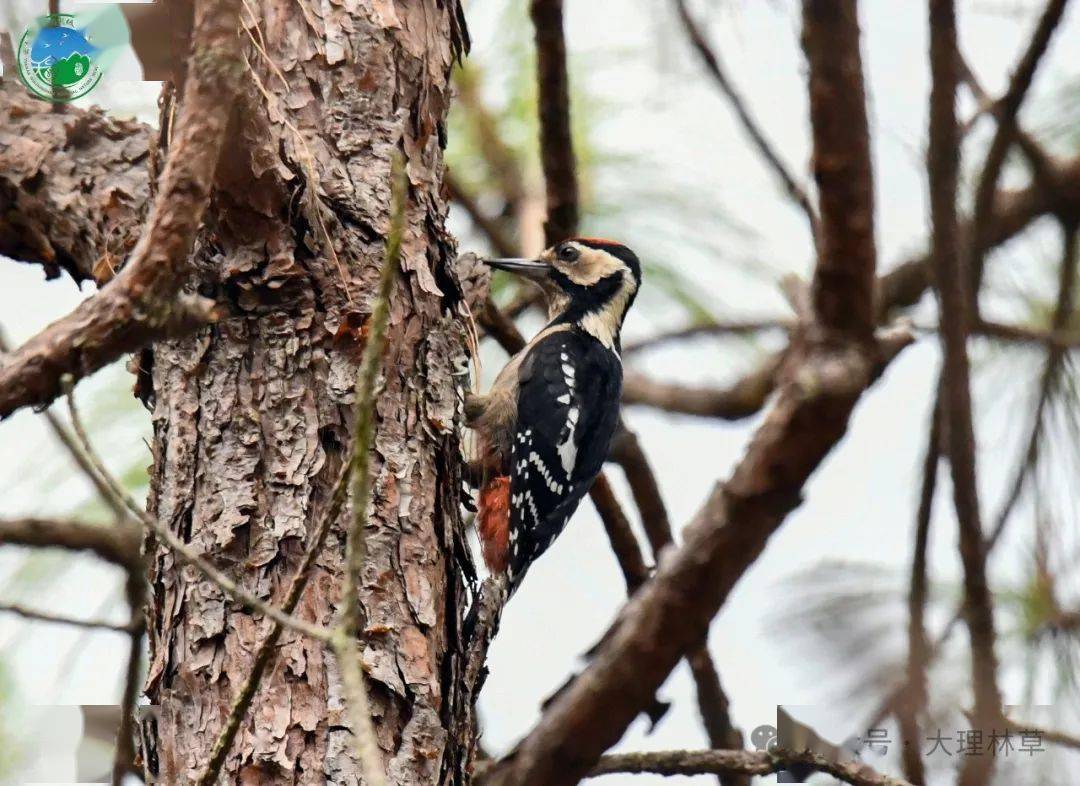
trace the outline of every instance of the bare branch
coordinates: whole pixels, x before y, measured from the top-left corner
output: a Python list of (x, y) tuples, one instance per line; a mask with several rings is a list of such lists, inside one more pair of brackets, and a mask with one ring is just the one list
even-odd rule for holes
[(1036, 344), (1044, 346), (1059, 356), (1070, 350), (1080, 348), (1080, 331), (1068, 330), (1067, 323), (1070, 312), (1064, 312), (1064, 319), (1059, 315), (1062, 307), (1060, 303), (1055, 307), (1054, 325), (1049, 329), (1024, 325), (1010, 324), (981, 320), (974, 326), (972, 332), (1004, 341)]
[(576, 176), (576, 166), (571, 133), (566, 49), (563, 30), (563, 0), (530, 0), (530, 13), (534, 25), (537, 56), (538, 102), (541, 160), (545, 177), (547, 200), (547, 218), (545, 222), (545, 244), (550, 246), (576, 233), (579, 220), (579, 191)]
[[(700, 388), (660, 382), (638, 372), (627, 372), (624, 384), (624, 403), (645, 405), (676, 413), (725, 419), (741, 419), (759, 411), (775, 387), (775, 373), (781, 364), (782, 356), (774, 354), (764, 359), (761, 365), (727, 389)], [(1058, 187), (1053, 193), (1036, 183), (1019, 190), (998, 191), (994, 199), (992, 220), (981, 242), (985, 243), (984, 252), (1006, 243), (1043, 215), (1056, 214), (1073, 221), (1080, 220), (1080, 156), (1055, 165), (1053, 178)], [(929, 254), (922, 254), (898, 265), (877, 279), (877, 317), (882, 320), (895, 310), (915, 305), (931, 285), (931, 260)], [(977, 331), (1004, 338), (1009, 331), (990, 322), (984, 322), (985, 329), (975, 325)], [(1073, 344), (1072, 334), (1047, 336), (1047, 343)], [(961, 230), (961, 236), (971, 237), (970, 223), (966, 221)], [(1011, 331), (1020, 339), (1019, 332)]]
[[(1050, 344), (1039, 386), (1039, 392), (1029, 431), (1029, 436), (1025, 450), (991, 532), (990, 543), (995, 543), (999, 539), (1020, 496), (1027, 478), (1038, 457), (1045, 421), (1045, 412), (1051, 396), (1060, 385), (1066, 346), (1059, 344)], [(1077, 228), (1075, 224), (1063, 228), (1063, 252), (1060, 270), (1057, 300), (1052, 318), (1052, 333), (1064, 329), (1074, 312), (1075, 289), (1077, 272)]]
[[(94, 487), (103, 503), (110, 508), (115, 517), (122, 518), (126, 515), (123, 505), (117, 505), (113, 497), (84, 454), (79, 448), (75, 438), (57, 416), (51, 410), (45, 410), (42, 414), (53, 433), (72, 459)], [(4, 332), (0, 328), (0, 355), (10, 351), (10, 347)]]
[[(798, 354), (790, 359), (779, 396), (728, 483), (718, 483), (706, 504), (685, 531), (685, 545), (666, 554), (653, 578), (638, 590), (606, 635), (596, 656), (584, 672), (551, 703), (538, 724), (508, 758), (501, 760), (485, 776), (484, 783), (521, 786), (575, 784), (619, 737), (682, 656), (702, 641), (709, 623), (742, 573), (753, 563), (788, 512), (798, 505), (803, 483), (844, 433), (850, 412), (866, 386), (911, 337), (900, 332), (887, 335), (868, 354), (863, 322), (841, 318), (835, 308), (846, 297), (850, 313), (873, 315), (872, 288), (875, 261), (872, 240), (872, 217), (862, 202), (872, 190), (872, 184), (835, 183), (826, 176), (825, 186), (838, 188), (841, 198), (830, 198), (831, 209), (822, 212), (824, 238), (843, 231), (851, 218), (837, 208), (846, 201), (869, 223), (858, 236), (871, 241), (850, 258), (818, 263), (842, 275), (823, 276), (817, 287), (835, 286), (837, 291), (814, 298), (823, 324), (808, 326)], [(806, 40), (811, 68), (811, 81), (819, 90), (833, 77), (841, 79), (828, 94), (846, 107), (852, 90), (862, 95), (857, 26), (852, 2), (810, 2)], [(816, 156), (862, 157), (868, 150), (867, 142), (815, 132)], [(839, 169), (870, 179), (870, 169), (840, 163)], [(828, 116), (828, 105), (818, 106), (815, 116)], [(825, 91), (816, 100), (828, 101)]]
[(0, 366), (0, 419), (22, 407), (46, 405), (60, 393), (60, 380), (67, 374), (76, 380), (156, 338), (203, 323), (213, 315), (205, 299), (179, 293), (188, 273), (188, 256), (205, 211), (241, 71), (237, 29), (240, 0), (203, 0), (197, 7), (193, 51), (178, 130), (148, 223), (124, 270), (106, 287), (5, 358)]
[(75, 551), (89, 551), (104, 560), (127, 569), (139, 563), (140, 543), (138, 536), (125, 528), (100, 526), (69, 520), (30, 518), (0, 520), (0, 545), (13, 545), (48, 548), (58, 548)]
[[(996, 191), (991, 203), (992, 212), (981, 231), (974, 234), (971, 219), (961, 224), (960, 235), (978, 244), (979, 253), (983, 254), (1015, 237), (1039, 217), (1050, 214), (1080, 218), (1080, 156), (1065, 161), (1055, 162), (1052, 177), (1057, 186), (1055, 191), (1048, 190), (1036, 182), (1023, 189)], [(916, 304), (930, 286), (932, 265), (930, 254), (922, 254), (897, 265), (879, 279), (879, 318), (894, 310)]]
[(745, 132), (767, 165), (779, 179), (788, 195), (805, 214), (809, 223), (812, 238), (818, 239), (818, 217), (806, 192), (782, 161), (750, 112), (743, 97), (736, 88), (726, 73), (715, 50), (709, 45), (698, 25), (691, 15), (684, 0), (675, 0), (676, 9), (691, 44), (701, 58), (703, 63), (729, 102)]
[(1009, 722), (1009, 731), (1018, 734), (1025, 734), (1032, 735), (1038, 738), (1040, 742), (1046, 742), (1068, 748), (1080, 750), (1080, 736), (1062, 731), (1025, 724)]
[(668, 412), (729, 420), (736, 420), (751, 416), (760, 410), (775, 387), (777, 372), (784, 361), (785, 351), (768, 356), (759, 366), (727, 388), (707, 388), (663, 382), (650, 378), (639, 372), (627, 371), (624, 376), (622, 399), (625, 405), (648, 405)]
[(632, 594), (649, 578), (650, 570), (646, 564), (636, 536), (628, 519), (614, 494), (606, 474), (601, 473), (594, 482), (590, 492), (591, 499), (599, 513), (611, 546), (623, 575), (628, 595)]
[(925, 615), (929, 581), (927, 568), (930, 527), (940, 459), (941, 425), (941, 396), (936, 393), (924, 461), (915, 535), (908, 602), (908, 655), (906, 667), (906, 687), (896, 713), (903, 741), (902, 756), (906, 775), (913, 784), (925, 784), (925, 770), (922, 759), (921, 748), (920, 720), (927, 707), (928, 696), (927, 675), (929, 656), (925, 625)]
[[(1014, 72), (1006, 93), (998, 103), (996, 112), (997, 126), (978, 179), (975, 193), (972, 220), (972, 238), (966, 251), (966, 267), (974, 285), (970, 295), (975, 299), (981, 282), (984, 264), (984, 254), (997, 183), (1009, 149), (1015, 140), (1018, 114), (1036, 71), (1065, 10), (1067, 0), (1050, 0), (1045, 7), (1030, 41)], [(978, 315), (978, 303), (976, 298), (973, 303), (974, 313)]]
[(809, 0), (803, 4), (803, 47), (810, 65), (809, 78), (810, 111), (814, 144), (814, 174), (820, 195), (821, 229), (819, 257), (812, 286), (813, 306), (823, 329), (844, 331), (868, 340), (876, 323), (874, 304), (875, 277), (874, 210), (869, 131), (866, 111), (855, 1)]
[(0, 612), (11, 613), (28, 620), (65, 625), (94, 630), (101, 630), (127, 634), (129, 630), (129, 626), (98, 620), (84, 620), (32, 609), (20, 604), (8, 603), (0, 603)]
[(448, 171), (444, 179), (445, 184), (452, 199), (462, 207), (474, 224), (488, 240), (493, 250), (499, 255), (505, 257), (513, 257), (518, 256), (518, 246), (507, 234), (496, 219), (486, 214), (477, 202), (475, 197), (467, 191), (452, 173)]
[[(623, 470), (640, 514), (645, 532), (651, 547), (654, 563), (659, 562), (665, 550), (673, 546), (674, 542), (670, 520), (658, 482), (636, 434), (624, 425), (620, 430), (612, 450), (612, 458)], [(687, 654), (686, 659), (694, 679), (700, 716), (710, 743), (715, 748), (729, 747), (741, 748), (744, 743), (742, 735), (731, 720), (728, 699), (721, 684), (718, 672), (708, 649), (707, 638)], [(722, 786), (748, 786), (749, 781), (736, 775), (721, 776)]]
[(478, 322), (493, 339), (511, 355), (515, 354), (523, 349), (526, 343), (524, 338), (512, 320), (502, 313), (490, 296), (485, 301), (482, 309), (479, 313)]
[(145, 629), (144, 605), (145, 601), (145, 582), (143, 570), (129, 572), (126, 583), (126, 596), (129, 608), (129, 642), (128, 659), (120, 713), (120, 722), (117, 734), (111, 781), (113, 786), (121, 786), (126, 774), (136, 772), (135, 763), (136, 756), (133, 730), (134, 714), (140, 692), (140, 667), (142, 658)]
[(778, 330), (789, 331), (794, 327), (794, 321), (781, 318), (762, 319), (714, 321), (691, 324), (685, 327), (664, 331), (640, 340), (624, 343), (622, 353), (625, 357), (661, 346), (668, 343), (708, 336), (743, 336)]
[[(1039, 145), (1037, 141), (1016, 122), (1014, 129), (1016, 142), (1028, 162), (1034, 180), (1044, 189), (1051, 193), (1057, 190), (1057, 184), (1053, 175), (1054, 167), (1052, 159)], [(960, 78), (967, 86), (982, 108), (968, 123), (973, 123), (984, 112), (996, 117), (1002, 105), (1002, 101), (995, 101), (985, 91), (974, 72), (961, 54), (958, 53), (960, 73)], [(967, 128), (961, 130), (962, 139)]]
[(747, 775), (769, 775), (796, 766), (808, 767), (855, 786), (911, 786), (905, 781), (880, 774), (860, 762), (833, 762), (814, 752), (718, 750), (698, 751), (662, 751), (605, 755), (601, 759), (588, 777), (614, 773), (650, 773), (664, 776), (737, 773)]
[[(961, 265), (956, 200), (960, 150), (954, 100), (959, 76), (959, 60), (956, 42), (955, 11), (952, 0), (930, 0), (930, 61), (932, 78), (928, 160), (934, 260), (939, 297), (943, 355), (941, 407), (947, 452), (952, 475), (954, 504), (960, 531), (960, 553), (964, 571), (964, 613), (970, 633), (971, 670), (975, 728), (985, 728), (1001, 714), (1001, 698), (997, 683), (993, 603), (986, 577), (986, 548), (981, 525), (976, 478), (976, 453), (972, 414), (967, 347), (973, 299), (968, 295), (969, 270)], [(959, 786), (977, 786), (989, 780), (993, 765), (992, 757), (968, 757), (959, 777)]]

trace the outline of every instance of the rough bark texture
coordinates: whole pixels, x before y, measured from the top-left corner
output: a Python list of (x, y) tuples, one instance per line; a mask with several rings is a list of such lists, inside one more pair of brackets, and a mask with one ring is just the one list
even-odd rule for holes
[(0, 85), (0, 234), (0, 255), (42, 264), (49, 279), (66, 270), (77, 283), (93, 277), (96, 267), (104, 281), (133, 247), (149, 195), (147, 167), (151, 133), (145, 125), (109, 118), (100, 111), (54, 113), (50, 104), (33, 98), (16, 79), (9, 78)]
[[(243, 18), (247, 62), (235, 128), (218, 172), (215, 203), (194, 253), (202, 293), (215, 298), (226, 313), (217, 324), (183, 340), (159, 343), (141, 365), (150, 374), (155, 434), (150, 510), (262, 597), (279, 603), (349, 443), (353, 384), (389, 222), (391, 154), (400, 147), (407, 156), (410, 187), (400, 280), (392, 297), (383, 391), (378, 398), (368, 556), (360, 591), (364, 661), (382, 753), (392, 783), (459, 783), (465, 746), (454, 744), (458, 632), (464, 588), (454, 555), (460, 548), (457, 399), (453, 364), (464, 359), (464, 336), (440, 190), (449, 69), (463, 36), (456, 4), (432, 0), (405, 5), (375, 0), (338, 4), (307, 2), (259, 3), (259, 19)], [(152, 588), (148, 694), (161, 709), (151, 761), (163, 783), (183, 783), (197, 777), (268, 625), (227, 602), (218, 589), (150, 543)], [(223, 770), (222, 783), (358, 784), (360, 770), (343, 708), (337, 666), (321, 645), (286, 632)], [(347, 511), (336, 524), (296, 613), (313, 622), (329, 624), (339, 601)]]

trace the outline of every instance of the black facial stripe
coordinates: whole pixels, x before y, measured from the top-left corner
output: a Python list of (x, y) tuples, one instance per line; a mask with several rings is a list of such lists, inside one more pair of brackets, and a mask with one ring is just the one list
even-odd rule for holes
[(595, 285), (585, 286), (577, 284), (556, 268), (552, 270), (551, 278), (569, 297), (570, 302), (567, 310), (555, 321), (560, 322), (576, 322), (590, 312), (596, 310), (611, 299), (618, 292), (623, 282), (623, 275), (620, 271), (600, 279)]

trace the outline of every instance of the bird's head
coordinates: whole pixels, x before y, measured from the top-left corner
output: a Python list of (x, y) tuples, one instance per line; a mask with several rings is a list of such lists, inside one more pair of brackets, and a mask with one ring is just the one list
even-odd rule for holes
[(492, 267), (513, 272), (538, 283), (548, 296), (549, 314), (552, 322), (578, 324), (608, 346), (616, 346), (622, 322), (636, 296), (641, 283), (641, 265), (636, 255), (627, 247), (614, 241), (594, 238), (573, 238), (561, 242), (546, 250), (534, 259), (494, 259), (486, 261)]

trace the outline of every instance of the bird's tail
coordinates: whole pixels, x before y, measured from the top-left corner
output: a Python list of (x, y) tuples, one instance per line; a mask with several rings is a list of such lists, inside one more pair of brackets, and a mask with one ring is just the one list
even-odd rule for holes
[(477, 531), (482, 545), (482, 553), (487, 567), (493, 574), (503, 572), (507, 569), (509, 562), (510, 477), (502, 475), (488, 479), (480, 491), (476, 520)]

